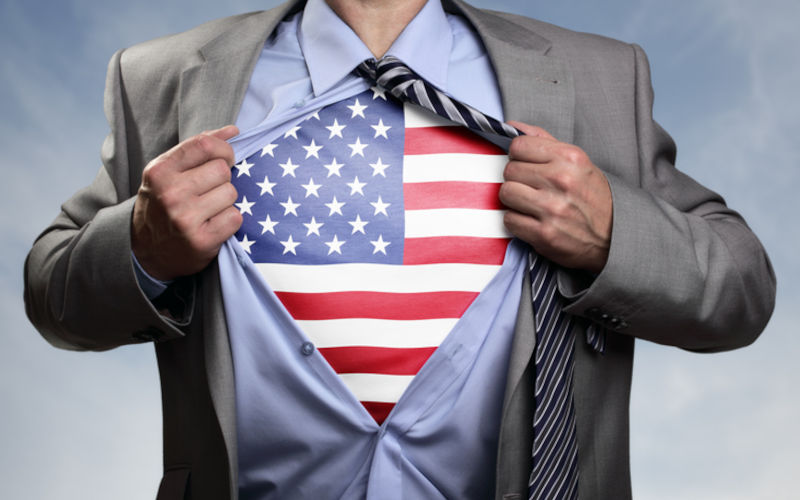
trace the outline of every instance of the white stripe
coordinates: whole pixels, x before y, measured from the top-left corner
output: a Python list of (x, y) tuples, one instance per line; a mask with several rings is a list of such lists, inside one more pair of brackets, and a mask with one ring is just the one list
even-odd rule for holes
[(503, 224), (504, 211), (498, 210), (448, 209), (435, 209), (433, 210), (414, 210), (406, 211), (406, 238), (436, 237), (443, 236), (458, 236), (496, 238), (508, 238), (512, 237)]
[(366, 401), (396, 403), (410, 383), (414, 376), (374, 374), (357, 373), (355, 374), (339, 374), (345, 384), (356, 397), (360, 401)]
[(507, 155), (482, 155), (455, 153), (442, 154), (408, 155), (403, 158), (403, 183), (453, 181), (500, 183), (504, 182), (503, 172), (508, 161)]
[(414, 104), (404, 103), (404, 110), (405, 128), (441, 126), (456, 126), (459, 124), (440, 116), (433, 112)]
[(468, 291), (481, 292), (501, 266), (474, 264), (431, 264), (410, 266), (375, 264), (362, 264), (298, 265), (274, 263), (256, 263), (257, 268), (274, 291), (279, 292), (314, 293), (326, 293), (344, 291), (366, 291), (396, 293), (414, 293), (444, 291)]
[(456, 318), (399, 321), (392, 320), (359, 319), (309, 320), (296, 321), (298, 325), (318, 348), (357, 346), (396, 348), (407, 348), (438, 347), (457, 322)]

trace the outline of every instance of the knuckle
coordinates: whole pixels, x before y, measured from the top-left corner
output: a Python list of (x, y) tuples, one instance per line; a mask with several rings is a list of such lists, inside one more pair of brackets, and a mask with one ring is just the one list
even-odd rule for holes
[(513, 182), (504, 182), (500, 187), (498, 196), (500, 201), (505, 205), (509, 205), (513, 201), (514, 197), (515, 188), (514, 187)]
[(158, 197), (159, 203), (168, 211), (176, 211), (183, 203), (185, 198), (183, 192), (179, 189), (173, 188), (163, 191)]
[(510, 180), (519, 178), (523, 168), (520, 162), (514, 161), (509, 161), (506, 165), (503, 172), (503, 178), (506, 180)]
[(583, 150), (575, 146), (567, 146), (562, 149), (562, 157), (568, 162), (576, 165), (580, 165), (584, 164), (586, 159), (586, 155)]
[(549, 206), (549, 211), (551, 215), (555, 218), (566, 218), (569, 213), (570, 209), (569, 203), (565, 200), (561, 198), (557, 198), (552, 200)]
[(526, 144), (526, 136), (516, 136), (511, 142), (509, 148), (508, 153), (511, 158), (517, 158), (521, 157), (525, 154)]
[(221, 159), (215, 159), (213, 162), (213, 170), (217, 179), (219, 179), (220, 183), (227, 182), (231, 181), (231, 169), (225, 160)]
[(171, 218), (173, 225), (177, 231), (181, 234), (186, 235), (190, 238), (189, 241), (192, 242), (191, 235), (193, 227), (193, 223), (192, 219), (189, 214), (184, 213), (176, 215)]
[[(238, 199), (238, 192), (235, 186), (232, 183), (228, 182), (222, 186), (225, 202), (226, 204), (231, 205)], [(238, 213), (240, 212), (233, 207), (229, 207)]]
[(554, 224), (550, 222), (545, 221), (540, 225), (539, 230), (539, 234), (542, 241), (547, 243), (548, 245), (553, 246), (558, 236), (558, 231)]

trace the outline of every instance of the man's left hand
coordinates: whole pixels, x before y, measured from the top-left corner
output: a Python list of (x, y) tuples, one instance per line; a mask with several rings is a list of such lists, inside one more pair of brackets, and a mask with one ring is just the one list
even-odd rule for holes
[(593, 164), (584, 151), (576, 146), (558, 141), (544, 129), (519, 122), (508, 122), (526, 134), (513, 139), (509, 151), (509, 161), (504, 172), (504, 181), (500, 191), (500, 201), (509, 209), (503, 221), (512, 234), (532, 245), (539, 254), (564, 267), (582, 269), (596, 273), (602, 270), (607, 260), (610, 246), (612, 219), (612, 197), (608, 183), (603, 173)]

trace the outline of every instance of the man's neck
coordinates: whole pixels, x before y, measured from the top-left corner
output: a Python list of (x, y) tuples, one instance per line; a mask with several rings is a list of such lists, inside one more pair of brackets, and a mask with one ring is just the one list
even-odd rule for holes
[(423, 7), (427, 0), (325, 0), (336, 13), (359, 37), (376, 58), (382, 57), (405, 28)]

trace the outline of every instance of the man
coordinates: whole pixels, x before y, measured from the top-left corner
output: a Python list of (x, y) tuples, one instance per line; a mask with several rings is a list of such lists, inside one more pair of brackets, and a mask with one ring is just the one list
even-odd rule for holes
[[(486, 325), (482, 340), (468, 366), (436, 377), (420, 372), (429, 384), (416, 383), (379, 426), (356, 413), (340, 383), (326, 371), (314, 347), (275, 303), (245, 308), (235, 306), (253, 289), (254, 304), (264, 297), (242, 246), (228, 243), (247, 216), (240, 188), (241, 168), (232, 177), (230, 169), (316, 113), (345, 102), (370, 86), (352, 71), (366, 57), (401, 56), (413, 69), (456, 98), (510, 122), (526, 135), (513, 140), (498, 197), (509, 210), (503, 221), (508, 230), (558, 266), (558, 288), (576, 322), (574, 393), (581, 498), (629, 498), (627, 411), (634, 337), (700, 351), (730, 349), (751, 343), (765, 326), (773, 306), (775, 279), (763, 249), (741, 219), (719, 197), (673, 169), (674, 145), (650, 116), (652, 99), (646, 60), (640, 48), (507, 14), (481, 11), (460, 2), (430, 2), (415, 0), (391, 2), (313, 0), (217, 21), (183, 34), (151, 42), (117, 53), (110, 63), (106, 107), (112, 130), (103, 148), (104, 167), (93, 184), (66, 203), (61, 214), (36, 242), (26, 265), (26, 303), (31, 319), (51, 343), (64, 348), (101, 350), (133, 342), (156, 341), (163, 393), (165, 473), (158, 498), (378, 497), (527, 498), (532, 465), (534, 314), (520, 244), (512, 243), (498, 272), (515, 291), (514, 300), (475, 298), (503, 319), (509, 302), (514, 306), (509, 326)], [(460, 389), (429, 406), (437, 419), (402, 420), (422, 405), (412, 399), (450, 375)], [(480, 316), (467, 310), (468, 320), (438, 345), (437, 353), (449, 352), (452, 337), (473, 335)], [(579, 340), (586, 330), (605, 336), (603, 355)], [(448, 364), (435, 352), (426, 368)], [(257, 334), (250, 320), (274, 325)], [(326, 64), (328, 59), (345, 60), (344, 68)], [(491, 380), (478, 386), (471, 372)]]

